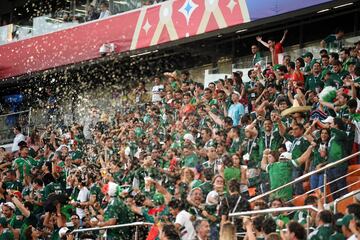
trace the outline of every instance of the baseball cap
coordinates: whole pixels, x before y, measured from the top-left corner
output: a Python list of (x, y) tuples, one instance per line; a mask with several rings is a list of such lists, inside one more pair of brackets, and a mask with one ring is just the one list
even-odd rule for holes
[(324, 123), (330, 123), (334, 122), (334, 118), (332, 116), (328, 116), (325, 120), (321, 121)]
[(59, 237), (61, 238), (65, 236), (69, 231), (70, 233), (70, 229), (66, 227), (62, 227), (59, 231)]
[(344, 217), (340, 218), (336, 221), (336, 225), (339, 226), (344, 226), (349, 227), (350, 222), (353, 218), (353, 216), (351, 215), (345, 215)]
[(302, 55), (303, 58), (308, 57), (312, 58), (313, 56), (314, 55), (310, 52), (307, 52)]
[(280, 159), (288, 159), (288, 160), (292, 159), (292, 154), (289, 152), (285, 152), (281, 153), (281, 154), (279, 158)]
[(16, 209), (15, 205), (11, 202), (6, 202), (2, 204), (10, 208), (11, 208), (14, 212)]
[(188, 140), (195, 144), (195, 141), (193, 135), (189, 133), (188, 133), (186, 134), (185, 134), (183, 138), (184, 140)]

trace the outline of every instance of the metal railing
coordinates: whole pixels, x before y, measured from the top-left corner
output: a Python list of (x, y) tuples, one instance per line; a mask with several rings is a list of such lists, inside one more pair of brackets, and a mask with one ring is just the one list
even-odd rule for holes
[[(347, 161), (359, 155), (360, 155), (360, 151), (359, 151), (335, 162), (327, 164), (327, 165), (319, 169), (315, 170), (303, 175), (294, 180), (279, 187), (262, 194), (254, 197), (249, 200), (249, 202), (253, 202), (259, 199), (261, 199), (274, 193), (286, 187), (290, 186), (294, 184), (302, 181), (306, 179), (315, 174), (325, 171), (324, 178), (324, 196), (328, 196), (326, 194), (326, 188), (327, 182), (326, 184), (327, 179), (326, 172), (325, 170), (329, 169)], [(334, 179), (332, 182), (335, 181)]]
[(317, 212), (319, 212), (319, 210), (313, 206), (311, 205), (305, 205), (307, 206), (291, 207), (271, 208), (269, 209), (257, 210), (242, 212), (230, 213), (229, 216), (231, 218), (237, 218), (246, 216), (257, 215), (274, 213), (283, 212), (291, 212), (301, 210), (306, 210), (307, 212), (307, 234), (309, 234), (310, 224), (309, 226), (310, 220), (310, 212), (311, 210)]
[(360, 193), (360, 189), (358, 190), (356, 190), (346, 194), (343, 196), (335, 200), (333, 204), (334, 210), (334, 214), (338, 213), (337, 212), (337, 204), (343, 200), (353, 196), (359, 193)]
[[(325, 185), (329, 185), (339, 180), (340, 179), (345, 178), (348, 176), (352, 175), (356, 172), (359, 172), (360, 170), (360, 169), (357, 169), (340, 177), (329, 182), (325, 183), (324, 184), (320, 186), (310, 190), (300, 195), (296, 196), (293, 198), (285, 202), (288, 203), (289, 203), (296, 199), (300, 198), (303, 196), (311, 193), (321, 189), (325, 187)], [(326, 198), (330, 196), (334, 193), (341, 191), (347, 188), (360, 182), (360, 180), (357, 181), (348, 185), (343, 188), (339, 189), (336, 191), (332, 193), (325, 195), (324, 193), (324, 198)]]
[[(0, 115), (0, 144), (5, 144), (10, 143), (12, 142), (15, 135), (12, 133), (11, 128), (17, 125), (18, 125), (23, 129), (23, 133), (28, 136), (30, 135), (30, 130), (32, 107), (27, 110), (21, 111), (5, 114)], [(17, 116), (14, 122), (10, 123), (13, 125), (7, 125), (6, 121), (8, 116)], [(29, 115), (27, 116), (23, 116), (22, 120), (20, 122), (19, 120), (22, 115), (27, 113)]]
[[(71, 233), (77, 235), (80, 233), (87, 232), (97, 231), (101, 231), (104, 230), (105, 232), (102, 239), (107, 239), (107, 230), (110, 229), (122, 228), (129, 227), (136, 227), (135, 232), (135, 240), (139, 240), (139, 226), (152, 226), (153, 224), (154, 223), (144, 222), (135, 222), (131, 223), (123, 224), (109, 226), (101, 227), (88, 228), (80, 229), (73, 230)], [(76, 236), (75, 239), (78, 239)]]

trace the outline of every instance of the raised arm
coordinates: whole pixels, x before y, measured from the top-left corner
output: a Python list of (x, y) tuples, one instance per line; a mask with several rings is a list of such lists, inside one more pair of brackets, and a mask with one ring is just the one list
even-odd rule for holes
[(208, 107), (205, 109), (209, 116), (212, 118), (215, 123), (221, 126), (224, 126), (224, 121), (217, 115), (212, 112), (211, 111), (209, 107)]
[(283, 124), (279, 115), (277, 115), (275, 120), (278, 124), (279, 132), (280, 136), (282, 136), (283, 137), (286, 133), (286, 128), (284, 124)]
[(315, 148), (316, 144), (315, 142), (311, 142), (311, 143), (305, 152), (297, 159), (295, 159), (296, 162), (298, 166), (300, 166), (310, 159), (310, 157), (314, 148)]
[(23, 216), (27, 218), (28, 217), (30, 216), (30, 211), (27, 209), (25, 207), (21, 201), (16, 197), (12, 195), (11, 197), (12, 201), (15, 205), (20, 211)]
[(263, 153), (263, 157), (261, 163), (261, 169), (265, 171), (266, 171), (266, 170), (268, 163), (268, 155), (269, 155), (271, 150), (269, 149), (265, 149)]
[(285, 40), (286, 36), (288, 32), (287, 28), (286, 31), (285, 29), (281, 40), (280, 41), (280, 42), (282, 45)]
[(256, 39), (256, 40), (266, 47), (269, 48), (269, 44), (264, 41), (263, 41), (261, 36), (257, 36)]

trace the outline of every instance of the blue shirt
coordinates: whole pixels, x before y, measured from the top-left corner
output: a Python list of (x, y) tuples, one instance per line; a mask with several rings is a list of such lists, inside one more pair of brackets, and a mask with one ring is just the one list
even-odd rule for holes
[(240, 103), (235, 103), (237, 104), (231, 104), (231, 105), (228, 111), (228, 116), (232, 118), (233, 122), (233, 126), (235, 126), (239, 125), (240, 119), (241, 117), (245, 112), (244, 106)]

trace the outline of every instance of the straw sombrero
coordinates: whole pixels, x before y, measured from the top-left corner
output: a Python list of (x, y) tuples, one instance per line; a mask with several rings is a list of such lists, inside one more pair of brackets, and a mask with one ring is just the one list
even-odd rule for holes
[(304, 112), (310, 111), (312, 107), (310, 106), (300, 106), (297, 100), (295, 99), (294, 98), (293, 105), (293, 106), (281, 112), (281, 116), (286, 116), (293, 113)]
[(172, 72), (166, 72), (165, 71), (164, 76), (169, 77), (171, 77), (175, 79), (176, 80), (180, 79), (179, 78), (179, 74), (176, 70)]

